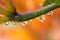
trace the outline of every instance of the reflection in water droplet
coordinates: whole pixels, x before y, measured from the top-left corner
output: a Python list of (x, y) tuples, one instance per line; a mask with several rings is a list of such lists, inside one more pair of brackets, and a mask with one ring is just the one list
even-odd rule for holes
[(45, 20), (45, 15), (43, 15), (37, 18), (39, 22), (40, 21), (42, 24)]

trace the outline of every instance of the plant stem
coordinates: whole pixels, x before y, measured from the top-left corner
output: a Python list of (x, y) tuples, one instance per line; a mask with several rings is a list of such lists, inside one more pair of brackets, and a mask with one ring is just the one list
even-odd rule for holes
[(53, 3), (52, 4), (45, 7), (43, 7), (39, 10), (26, 14), (22, 14), (22, 15), (17, 17), (16, 20), (18, 22), (26, 21), (37, 17), (47, 13), (50, 11), (54, 11), (53, 10), (60, 7), (60, 5), (55, 5), (57, 4)]

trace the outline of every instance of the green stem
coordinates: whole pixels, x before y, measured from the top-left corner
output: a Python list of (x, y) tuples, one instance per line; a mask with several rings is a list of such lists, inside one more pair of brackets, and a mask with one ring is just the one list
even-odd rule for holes
[(47, 13), (48, 12), (60, 7), (60, 5), (55, 5), (57, 4), (53, 3), (52, 4), (45, 7), (42, 7), (39, 11), (31, 12), (33, 13), (23, 14), (23, 15), (18, 17), (16, 20), (16, 21), (20, 22), (29, 20), (37, 17)]

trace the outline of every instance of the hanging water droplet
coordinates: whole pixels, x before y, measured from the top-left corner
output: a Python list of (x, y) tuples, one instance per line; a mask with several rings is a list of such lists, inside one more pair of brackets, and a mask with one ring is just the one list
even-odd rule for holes
[(10, 24), (10, 20), (9, 22), (6, 22), (5, 25), (9, 25)]
[(13, 21), (12, 20), (12, 24), (15, 25), (19, 22)]
[(10, 22), (6, 22), (4, 28), (5, 30), (9, 30), (10, 29), (15, 28), (18, 23), (16, 21), (16, 23), (12, 21), (8, 21)]
[(13, 27), (13, 25), (11, 21), (7, 22), (6, 21), (4, 28), (6, 30), (7, 30)]
[(53, 16), (53, 11), (49, 11), (51, 12), (48, 12), (48, 16)]
[(28, 20), (31, 22), (33, 20)]
[(29, 24), (29, 22), (33, 21), (31, 20), (22, 22), (19, 23), (23, 26), (27, 26), (25, 25)]
[(23, 22), (19, 23), (24, 26), (25, 26), (31, 21), (25, 21)]
[(43, 15), (37, 18), (39, 22), (40, 21), (42, 24), (45, 20), (45, 15)]

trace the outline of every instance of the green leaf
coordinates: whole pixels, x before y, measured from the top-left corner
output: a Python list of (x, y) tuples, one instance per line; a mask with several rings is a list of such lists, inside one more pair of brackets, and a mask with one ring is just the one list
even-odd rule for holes
[(10, 1), (11, 0), (2, 0), (2, 1), (8, 10), (8, 11), (13, 12), (15, 12), (16, 9), (15, 8)]
[[(2, 1), (6, 7), (8, 9), (3, 9), (1, 6), (0, 9), (3, 14), (8, 15), (6, 16), (13, 18), (11, 17), (15, 16), (16, 9), (12, 4), (10, 1), (11, 0), (2, 0)], [(3, 13), (3, 12), (4, 12), (5, 13)]]
[(46, 0), (43, 5), (44, 6), (50, 5), (50, 4), (54, 3), (54, 0)]
[(2, 17), (4, 18), (0, 18), (0, 24), (10, 21), (11, 20), (7, 17)]
[(2, 1), (6, 7), (6, 9), (5, 9), (0, 6), (0, 14), (2, 14), (8, 17), (12, 20), (15, 15), (16, 11), (15, 7), (14, 7), (10, 1), (11, 0), (2, 0)]
[(13, 13), (8, 11), (5, 9), (1, 7), (0, 8), (0, 14), (4, 15), (10, 18), (11, 19), (13, 19), (14, 15), (15, 17), (15, 12), (13, 12)]
[(0, 8), (0, 14), (5, 15), (6, 15), (6, 16), (10, 14), (10, 12), (9, 12), (5, 9), (1, 7)]
[(55, 0), (54, 2), (58, 5), (60, 5), (60, 0)]

